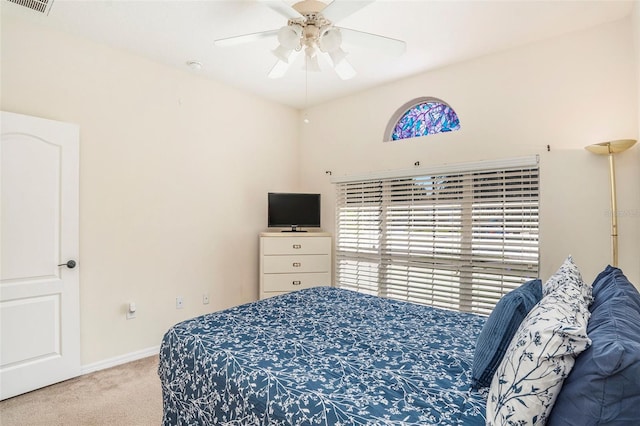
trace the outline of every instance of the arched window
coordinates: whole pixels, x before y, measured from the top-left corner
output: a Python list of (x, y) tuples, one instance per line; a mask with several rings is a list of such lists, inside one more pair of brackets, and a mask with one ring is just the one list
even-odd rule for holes
[(455, 111), (446, 103), (440, 99), (429, 97), (423, 97), (411, 101), (399, 108), (393, 116), (388, 125), (385, 135), (385, 141), (391, 141), (416, 137), (425, 136), (431, 134), (454, 131), (460, 129), (460, 124), (459, 119)]

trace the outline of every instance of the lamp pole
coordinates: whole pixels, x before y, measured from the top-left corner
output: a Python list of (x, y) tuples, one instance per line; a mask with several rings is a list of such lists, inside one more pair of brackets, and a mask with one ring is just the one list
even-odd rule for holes
[(616, 190), (615, 173), (614, 154), (624, 151), (632, 147), (636, 142), (636, 140), (628, 139), (605, 142), (591, 145), (584, 148), (598, 155), (608, 155), (609, 161), (609, 167), (611, 202), (611, 218), (612, 266), (618, 267), (618, 236), (617, 213), (617, 203)]

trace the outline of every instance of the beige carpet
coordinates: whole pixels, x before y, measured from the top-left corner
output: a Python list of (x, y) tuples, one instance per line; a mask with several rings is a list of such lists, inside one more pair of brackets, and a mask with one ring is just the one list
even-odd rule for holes
[(154, 356), (86, 375), (9, 399), (0, 402), (0, 422), (1, 426), (52, 425), (128, 425), (134, 426), (160, 425), (162, 418), (162, 401), (160, 381), (157, 374), (158, 358)]

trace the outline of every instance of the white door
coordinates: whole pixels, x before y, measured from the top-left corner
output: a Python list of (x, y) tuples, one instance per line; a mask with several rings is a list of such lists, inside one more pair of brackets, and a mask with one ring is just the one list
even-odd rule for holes
[(0, 399), (4, 399), (77, 376), (80, 372), (79, 271), (77, 266), (72, 268), (65, 265), (70, 259), (79, 263), (78, 207), (79, 189), (79, 130), (76, 125), (11, 113), (2, 112), (0, 118), (1, 143), (0, 148), (1, 175), (0, 318)]

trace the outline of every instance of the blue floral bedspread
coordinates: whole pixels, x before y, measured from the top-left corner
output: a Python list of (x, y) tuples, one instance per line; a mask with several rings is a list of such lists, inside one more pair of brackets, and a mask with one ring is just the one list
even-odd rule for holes
[(173, 326), (165, 335), (161, 344), (159, 371), (163, 391), (164, 425), (477, 425), (484, 425), (486, 397), (470, 390), (471, 367), (476, 339), (485, 321), (484, 317), (380, 298), (337, 288), (321, 287), (291, 293), (191, 319)]

